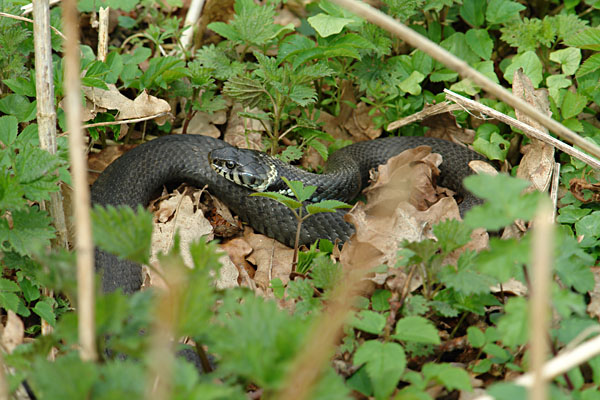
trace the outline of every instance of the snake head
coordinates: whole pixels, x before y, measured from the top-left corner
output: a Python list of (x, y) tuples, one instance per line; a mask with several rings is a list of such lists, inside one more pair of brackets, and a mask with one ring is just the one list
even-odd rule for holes
[(211, 167), (217, 174), (234, 183), (248, 188), (255, 191), (265, 191), (277, 178), (278, 173), (276, 167), (267, 155), (253, 150), (230, 147), (211, 150), (208, 155), (208, 160)]

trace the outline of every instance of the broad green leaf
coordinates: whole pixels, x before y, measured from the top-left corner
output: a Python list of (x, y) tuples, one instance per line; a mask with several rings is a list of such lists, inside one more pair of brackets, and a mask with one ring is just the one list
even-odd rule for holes
[(479, 348), (483, 347), (486, 342), (486, 339), (484, 334), (479, 328), (474, 326), (471, 326), (467, 328), (467, 338), (471, 346), (475, 348)]
[(439, 244), (444, 252), (450, 252), (465, 245), (470, 241), (471, 229), (465, 225), (454, 219), (448, 219), (433, 226), (433, 232), (437, 239)]
[(417, 50), (412, 56), (412, 65), (415, 71), (419, 71), (421, 73), (426, 76), (430, 74), (433, 68), (434, 63), (432, 57), (420, 50)]
[(509, 240), (500, 240), (496, 238), (491, 238), (489, 243), (490, 249), (480, 252), (477, 257), (474, 268), (484, 275), (495, 277), (499, 282), (505, 282), (512, 278), (522, 275), (522, 266), (530, 261), (530, 255), (529, 240), (523, 240), (517, 241), (513, 239)]
[(389, 290), (380, 289), (376, 289), (371, 298), (372, 307), (374, 311), (386, 311), (390, 309), (390, 304), (388, 300), (391, 298), (392, 294)]
[(56, 324), (56, 317), (53, 310), (51, 305), (44, 301), (38, 301), (32, 311), (45, 320), (49, 324), (54, 328)]
[(576, 73), (576, 77), (582, 77), (586, 75), (596, 71), (596, 70), (600, 69), (600, 52), (592, 55), (587, 59), (584, 62)]
[(582, 240), (580, 241), (580, 245), (585, 248), (590, 247), (597, 246), (600, 242), (600, 211), (596, 211), (591, 214), (583, 217), (575, 223), (575, 229), (578, 236), (582, 236)]
[(384, 328), (386, 323), (386, 319), (384, 315), (373, 311), (367, 310), (361, 310), (353, 316), (350, 322), (351, 326), (362, 331), (373, 334), (378, 335), (382, 334)]
[(557, 218), (557, 222), (564, 224), (571, 224), (575, 223), (585, 216), (591, 213), (593, 209), (586, 208), (588, 209), (581, 208), (577, 206), (571, 205), (566, 206), (559, 209), (559, 214)]
[(224, 94), (240, 101), (244, 105), (248, 107), (255, 107), (267, 100), (266, 90), (261, 82), (252, 78), (244, 77), (231, 77), (226, 82), (223, 89)]
[(555, 75), (551, 75), (546, 78), (546, 83), (549, 90), (550, 95), (556, 103), (560, 103), (560, 90), (569, 87), (572, 83), (571, 79), (566, 78), (566, 74), (559, 74)]
[(18, 121), (16, 117), (12, 115), (9, 115), (0, 117), (0, 141), (4, 146), (8, 146), (12, 144), (16, 140), (18, 131)]
[(8, 171), (0, 169), (0, 212), (4, 213), (4, 211), (11, 210), (16, 210), (24, 208), (27, 206), (26, 200), (23, 198), (24, 194), (22, 186), (18, 182), (17, 178), (11, 175)]
[(14, 282), (4, 278), (0, 278), (0, 307), (17, 312), (19, 308), (20, 300), (18, 296), (14, 293), (20, 291), (19, 286)]
[(563, 73), (567, 75), (572, 75), (576, 72), (579, 67), (582, 58), (581, 54), (581, 50), (577, 48), (570, 47), (568, 48), (559, 50), (552, 52), (549, 56), (550, 60), (555, 62), (561, 64), (561, 68)]
[(467, 42), (466, 35), (461, 32), (455, 32), (449, 37), (441, 42), (440, 45), (454, 55), (460, 58), (468, 63), (475, 63), (481, 60), (480, 56), (472, 50)]
[(471, 251), (466, 251), (460, 256), (456, 267), (450, 265), (442, 268), (438, 275), (440, 281), (447, 287), (462, 295), (468, 296), (476, 294), (484, 294), (488, 293), (491, 286), (497, 283), (491, 276), (479, 273), (474, 270), (474, 260), (476, 253)]
[(478, 127), (473, 145), (475, 150), (492, 160), (497, 160), (504, 161), (508, 152), (510, 146), (510, 142), (504, 139), (499, 133), (499, 129), (495, 124), (485, 123)]
[(455, 80), (458, 76), (458, 73), (452, 70), (448, 69), (439, 69), (441, 70), (434, 71), (429, 78), (431, 82), (440, 82), (444, 81), (446, 82)]
[(440, 344), (440, 340), (437, 329), (435, 327), (430, 321), (422, 317), (416, 316), (409, 316), (401, 319), (397, 322), (394, 335), (392, 337), (401, 341), (429, 344), (437, 345)]
[(484, 23), (485, 13), (487, 6), (487, 0), (464, 0), (461, 6), (459, 12), (461, 17), (469, 24), (474, 27), (479, 27)]
[[(81, 360), (76, 352), (72, 352), (64, 356), (57, 357), (56, 361), (49, 361), (42, 357), (39, 357), (32, 367), (33, 371), (30, 376), (36, 389), (36, 393), (40, 398), (55, 399), (76, 399), (91, 398), (92, 388), (95, 382), (98, 382), (98, 373), (94, 364), (90, 362), (85, 362)], [(71, 382), (68, 384), (59, 384), (67, 381)], [(71, 379), (76, 376), (78, 379)]]
[(357, 350), (354, 356), (354, 361), (355, 365), (365, 363), (366, 372), (371, 380), (376, 399), (387, 399), (395, 389), (399, 380), (403, 373), (406, 366), (406, 357), (403, 349), (399, 344), (391, 342), (383, 343), (376, 340), (371, 340), (362, 344)]
[(25, 195), (29, 199), (34, 201), (45, 200), (49, 200), (49, 193), (59, 191), (57, 169), (63, 162), (59, 157), (37, 147), (27, 146), (21, 151), (16, 159), (15, 168), (15, 172), (21, 185)]
[(561, 113), (564, 119), (567, 119), (578, 116), (583, 110), (587, 103), (587, 97), (570, 91), (566, 91), (561, 107)]
[(266, 197), (277, 201), (283, 204), (287, 207), (295, 210), (302, 207), (302, 203), (288, 197), (282, 194), (274, 192), (256, 192), (249, 195), (251, 196)]
[(342, 18), (329, 15), (322, 13), (320, 13), (307, 19), (308, 23), (314, 28), (321, 37), (327, 37), (339, 33), (343, 30), (345, 26), (354, 22), (352, 19)]
[(421, 72), (417, 71), (413, 71), (410, 76), (401, 82), (399, 86), (401, 90), (416, 96), (421, 93), (421, 88), (420, 83), (424, 80), (425, 76)]
[(423, 366), (422, 371), (423, 374), (427, 380), (434, 380), (440, 383), (450, 391), (454, 390), (467, 391), (472, 391), (469, 374), (463, 369), (444, 363), (428, 363)]
[(491, 0), (487, 6), (486, 13), (486, 17), (487, 21), (491, 24), (501, 24), (509, 21), (513, 19), (519, 18), (519, 12), (526, 9), (525, 6), (515, 1), (509, 0)]
[(336, 209), (343, 208), (351, 208), (352, 206), (340, 201), (336, 200), (324, 200), (317, 203), (308, 205), (307, 204), (306, 208), (310, 215), (323, 212), (335, 212)]
[(527, 52), (514, 56), (511, 63), (507, 68), (504, 74), (504, 78), (512, 85), (514, 72), (519, 68), (523, 68), (524, 73), (530, 78), (534, 87), (537, 88), (542, 80), (542, 64), (535, 52), (531, 51), (527, 51)]
[(583, 124), (579, 120), (574, 117), (572, 118), (566, 119), (562, 121), (562, 124), (569, 129), (573, 130), (575, 132), (582, 132), (584, 131)]
[(488, 34), (487, 30), (481, 29), (471, 29), (466, 32), (466, 39), (467, 43), (472, 50), (484, 60), (489, 60), (491, 56), (493, 48), (493, 41)]
[(7, 114), (16, 116), (19, 122), (28, 122), (32, 120), (36, 117), (36, 101), (30, 102), (28, 98), (24, 96), (16, 94), (10, 94), (0, 99), (0, 111)]
[(93, 222), (92, 229), (95, 243), (104, 250), (117, 255), (120, 257), (139, 263), (146, 264), (149, 260), (152, 229), (152, 218), (149, 212), (140, 206), (135, 212), (131, 207), (123, 206), (116, 207), (112, 206), (103, 207), (96, 205), (92, 211), (91, 217)]
[(594, 51), (600, 51), (600, 27), (595, 27), (593, 28), (588, 28), (582, 31), (574, 33), (564, 40), (566, 45)]
[(36, 93), (35, 80), (33, 79), (26, 79), (22, 77), (17, 77), (15, 78), (11, 78), (3, 80), (3, 83), (9, 87), (15, 94), (31, 97), (35, 97)]

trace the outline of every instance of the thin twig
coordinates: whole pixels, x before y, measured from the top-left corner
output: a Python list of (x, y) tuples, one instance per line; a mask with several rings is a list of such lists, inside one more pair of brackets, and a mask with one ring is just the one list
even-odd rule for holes
[(76, 0), (64, 0), (62, 4), (62, 12), (63, 24), (67, 37), (64, 50), (65, 64), (65, 111), (70, 132), (69, 139), (69, 147), (74, 194), (74, 217), (76, 232), (78, 296), (78, 309), (79, 317), (78, 324), (79, 342), (80, 346), (79, 353), (82, 360), (96, 360), (94, 309), (94, 256), (91, 232), (90, 205), (90, 198), (89, 187), (87, 183), (87, 165), (84, 153), (84, 144), (81, 126), (82, 107), (80, 93), (80, 73), (78, 15)]
[(446, 98), (455, 102), (463, 106), (468, 109), (475, 110), (492, 117), (498, 120), (523, 131), (528, 135), (545, 143), (547, 143), (564, 152), (574, 157), (596, 169), (600, 169), (600, 161), (563, 142), (560, 141), (540, 130), (536, 129), (525, 123), (500, 112), (475, 101), (471, 100), (449, 90), (445, 88)]
[(500, 85), (495, 83), (460, 59), (438, 45), (387, 15), (364, 3), (354, 0), (331, 0), (338, 4), (406, 41), (410, 45), (421, 50), (449, 68), (457, 72), (464, 78), (469, 79), (492, 95), (505, 102), (514, 108), (518, 109), (531, 118), (571, 143), (578, 146), (600, 158), (600, 147), (586, 140), (547, 115), (542, 114), (534, 107), (523, 100), (515, 96)]
[(552, 209), (548, 201), (543, 201), (540, 206), (534, 222), (533, 243), (532, 253), (533, 257), (530, 292), (530, 328), (529, 332), (530, 364), (530, 369), (533, 380), (530, 388), (529, 399), (534, 400), (546, 400), (548, 391), (547, 380), (543, 375), (543, 368), (548, 352), (548, 345), (550, 290), (551, 272), (554, 244)]

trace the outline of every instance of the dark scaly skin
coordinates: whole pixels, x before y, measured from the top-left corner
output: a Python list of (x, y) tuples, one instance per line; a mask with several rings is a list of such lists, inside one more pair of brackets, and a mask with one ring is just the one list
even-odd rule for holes
[[(127, 205), (135, 208), (139, 203), (146, 206), (165, 184), (186, 182), (199, 187), (207, 186), (210, 193), (216, 196), (244, 221), (260, 232), (290, 246), (294, 243), (297, 223), (291, 211), (281, 204), (267, 198), (249, 196), (253, 191), (229, 181), (213, 171), (208, 163), (208, 153), (213, 149), (231, 146), (221, 140), (199, 135), (173, 135), (159, 138), (143, 144), (126, 153), (107, 167), (92, 187), (92, 203), (103, 205)], [(431, 146), (434, 152), (442, 154), (444, 161), (441, 167), (441, 184), (454, 190), (465, 198), (461, 206), (461, 212), (480, 202), (462, 187), (462, 179), (472, 173), (467, 164), (472, 160), (485, 160), (482, 156), (459, 145), (439, 139), (420, 137), (393, 137), (353, 144), (331, 155), (327, 168), (328, 173), (321, 176), (307, 173), (292, 167), (281, 165), (281, 173), (293, 180), (304, 180), (305, 184), (324, 185), (323, 196), (345, 200), (351, 199), (368, 184), (368, 170), (385, 162), (391, 157), (405, 150), (422, 145)], [(102, 285), (104, 291), (109, 292), (121, 287), (126, 294), (138, 290), (142, 283), (141, 266), (125, 261), (96, 248), (96, 262), (98, 270), (103, 274)], [(320, 238), (346, 241), (354, 231), (353, 226), (343, 220), (344, 210), (333, 213), (317, 214), (307, 219), (302, 226), (300, 243), (308, 245)], [(351, 176), (354, 182), (359, 172), (360, 183), (346, 183), (344, 176)]]

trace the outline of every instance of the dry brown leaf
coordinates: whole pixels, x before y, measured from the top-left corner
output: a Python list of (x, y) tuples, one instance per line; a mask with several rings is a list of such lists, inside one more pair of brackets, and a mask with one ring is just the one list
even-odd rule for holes
[(245, 110), (240, 103), (235, 103), (231, 108), (227, 125), (224, 135), (224, 141), (236, 147), (260, 150), (262, 149), (262, 133), (265, 129), (259, 121), (252, 119), (240, 117), (238, 113), (243, 111), (260, 112), (260, 110), (255, 109), (249, 110)]
[(19, 345), (23, 343), (24, 335), (24, 325), (21, 319), (12, 311), (8, 310), (7, 313), (6, 323), (5, 324), (2, 331), (2, 343), (3, 347), (8, 353), (12, 353), (13, 350)]
[[(220, 130), (214, 125), (220, 125), (226, 122), (227, 115), (225, 111), (221, 111), (211, 114), (203, 112), (198, 112), (194, 114), (187, 127), (187, 134), (198, 134), (215, 138), (219, 138), (221, 134)], [(184, 127), (180, 127), (173, 130), (176, 133), (182, 133)]]
[(576, 199), (584, 203), (596, 202), (600, 202), (600, 183), (589, 183), (584, 179), (578, 178), (574, 178), (569, 181), (569, 189), (570, 191)]
[[(182, 257), (186, 266), (192, 267), (193, 263), (189, 250), (189, 245), (203, 237), (206, 241), (213, 240), (212, 227), (209, 222), (205, 219), (201, 209), (195, 206), (196, 199), (192, 202), (192, 197), (184, 192), (176, 192), (170, 195), (165, 200), (158, 202), (158, 208), (155, 212), (155, 222), (152, 237), (152, 252), (150, 260), (150, 264), (162, 274), (163, 272), (157, 262), (157, 255), (161, 252), (168, 252), (172, 246), (175, 232), (179, 233)], [(222, 265), (218, 275), (215, 279), (215, 286), (219, 289), (238, 287), (239, 272), (227, 255), (223, 254), (219, 260)], [(148, 279), (144, 281), (144, 286), (153, 286), (164, 287), (162, 280), (153, 268), (147, 268)]]
[[(171, 107), (166, 101), (150, 95), (144, 90), (135, 100), (131, 100), (119, 92), (115, 85), (109, 84), (109, 90), (88, 87), (84, 86), (82, 89), (87, 99), (90, 99), (92, 108), (99, 107), (112, 110), (118, 110), (119, 114), (116, 120), (121, 120), (146, 117), (171, 111)], [(167, 115), (154, 120), (160, 125), (166, 121)]]
[(422, 125), (426, 126), (430, 128), (426, 133), (425, 136), (430, 137), (434, 137), (458, 143), (464, 143), (469, 144), (473, 143), (475, 134), (474, 130), (465, 129), (459, 126), (453, 113), (447, 112), (442, 114), (438, 114), (427, 118), (422, 121)]
[(280, 278), (285, 285), (289, 280), (289, 276), (292, 270), (293, 249), (286, 246), (275, 240), (260, 234), (253, 233), (251, 229), (247, 228), (244, 233), (244, 238), (253, 249), (252, 254), (247, 259), (257, 267), (254, 279), (257, 285), (265, 292), (266, 292), (271, 280), (275, 278)]
[(587, 311), (590, 316), (600, 321), (600, 267), (596, 266), (597, 267), (591, 267), (592, 273), (593, 271), (594, 279), (595, 283), (594, 288), (591, 292), (588, 292), (591, 300), (587, 307)]
[(349, 118), (345, 120), (343, 125), (354, 138), (358, 141), (368, 140), (378, 138), (382, 132), (382, 128), (377, 128), (372, 118), (379, 114), (368, 115), (374, 108), (361, 101), (353, 111)]
[[(554, 147), (531, 137), (531, 144), (522, 149), (524, 155), (519, 165), (517, 173), (517, 177), (530, 181), (533, 185), (530, 190), (548, 191), (554, 166)], [(514, 73), (513, 88), (513, 93), (535, 107), (544, 114), (551, 115), (549, 104), (547, 91), (539, 90), (535, 91), (529, 78), (523, 72), (520, 68)], [(518, 110), (516, 109), (516, 115), (517, 119), (547, 133), (547, 129)]]
[(255, 284), (250, 280), (254, 278), (255, 272), (254, 268), (250, 265), (246, 259), (246, 257), (250, 255), (253, 250), (246, 240), (242, 238), (234, 238), (221, 245), (221, 249), (225, 251), (238, 270), (246, 272), (241, 272), (242, 278), (242, 286), (245, 286), (253, 288)]

